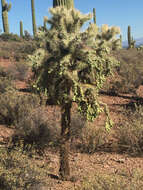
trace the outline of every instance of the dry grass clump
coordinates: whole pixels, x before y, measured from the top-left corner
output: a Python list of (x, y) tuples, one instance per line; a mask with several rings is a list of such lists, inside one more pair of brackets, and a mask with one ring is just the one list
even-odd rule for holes
[(127, 119), (122, 121), (120, 125), (121, 126), (117, 128), (117, 136), (119, 149), (122, 151), (127, 151), (130, 153), (134, 154), (134, 155), (138, 154), (142, 154), (143, 152), (143, 108), (140, 104), (140, 106), (136, 106), (135, 104), (135, 110), (129, 109), (131, 110), (126, 110), (124, 111), (124, 115), (125, 115)]
[(141, 170), (137, 169), (132, 172), (132, 175), (128, 175), (127, 172), (119, 174), (95, 174), (95, 176), (90, 179), (89, 178), (85, 178), (81, 187), (77, 188), (74, 189), (79, 190), (116, 190), (122, 190), (124, 189), (129, 190), (142, 189), (143, 187), (143, 173)]
[(44, 162), (39, 162), (37, 163), (35, 159), (30, 159), (25, 152), (23, 152), (22, 144), (21, 143), (21, 147), (16, 147), (12, 149), (9, 147), (1, 147), (0, 150), (0, 189), (7, 190), (32, 190), (33, 185), (34, 186), (39, 186), (39, 190), (43, 188), (40, 188), (40, 185), (45, 186), (46, 184), (50, 185), (48, 177), (48, 164)]

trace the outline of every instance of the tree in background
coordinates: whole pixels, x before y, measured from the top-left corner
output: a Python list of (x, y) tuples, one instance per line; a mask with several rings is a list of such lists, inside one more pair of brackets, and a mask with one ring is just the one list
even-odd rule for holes
[[(115, 26), (110, 28), (104, 24), (100, 30), (94, 23), (89, 25), (89, 26), (85, 31), (81, 32), (81, 29), (85, 22), (91, 19), (93, 15), (84, 15), (75, 9), (68, 9), (64, 7), (58, 7), (49, 9), (52, 17), (46, 21), (52, 26), (45, 31), (41, 27), (37, 34), (37, 38), (39, 39), (40, 47), (33, 55), (29, 57), (32, 63), (34, 78), (33, 88), (39, 93), (44, 93), (47, 99), (47, 103), (60, 106), (61, 110), (61, 129), (60, 152), (60, 163), (59, 174), (62, 180), (68, 180), (70, 176), (69, 156), (70, 142), (71, 111), (73, 101), (77, 104), (78, 110), (87, 120), (92, 121), (104, 110), (102, 106), (106, 107), (98, 98), (100, 90), (105, 80), (110, 74), (113, 66), (117, 65), (117, 61), (112, 57), (110, 53), (114, 37), (119, 33), (119, 29)], [(106, 126), (108, 130), (111, 125), (107, 109), (105, 109), (107, 116)]]
[(35, 11), (34, 0), (31, 0), (31, 4), (32, 14), (32, 18), (33, 30), (33, 34), (35, 38), (37, 30), (36, 24), (36, 22)]
[(9, 29), (8, 16), (8, 12), (10, 11), (11, 7), (11, 2), (10, 4), (6, 3), (6, 1), (5, 0), (1, 0), (2, 11), (2, 15), (3, 27), (4, 33), (9, 33)]
[(74, 7), (74, 0), (53, 0), (53, 7), (60, 6), (65, 6), (69, 9)]

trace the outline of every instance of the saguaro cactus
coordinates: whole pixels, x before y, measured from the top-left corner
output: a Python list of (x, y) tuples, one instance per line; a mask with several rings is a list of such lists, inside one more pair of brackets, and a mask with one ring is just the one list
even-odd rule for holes
[(128, 47), (130, 50), (131, 46), (131, 28), (132, 27), (128, 26), (128, 33), (127, 31), (128, 39)]
[(20, 21), (20, 37), (23, 38), (23, 23), (24, 22)]
[(44, 17), (43, 20), (43, 24), (45, 31), (47, 28), (47, 17)]
[(120, 43), (122, 49), (122, 35), (120, 35)]
[(69, 9), (74, 7), (74, 0), (53, 0), (53, 7), (60, 6), (65, 6)]
[(32, 14), (32, 18), (33, 30), (33, 34), (35, 38), (37, 30), (36, 24), (36, 22), (35, 11), (34, 0), (31, 0), (31, 4)]
[(10, 4), (6, 3), (6, 1), (5, 0), (1, 0), (2, 11), (2, 15), (3, 27), (4, 33), (9, 33), (9, 29), (8, 18), (8, 12), (10, 11), (11, 7), (11, 2)]
[(131, 28), (132, 27), (128, 26), (128, 49), (136, 47), (135, 46), (135, 42), (136, 42), (133, 38), (132, 36), (131, 38)]
[(97, 9), (93, 8), (93, 20), (96, 25), (96, 10)]

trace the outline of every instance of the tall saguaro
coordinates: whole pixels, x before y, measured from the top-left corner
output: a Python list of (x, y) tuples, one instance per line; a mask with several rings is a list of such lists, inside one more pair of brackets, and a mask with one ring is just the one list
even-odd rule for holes
[(24, 22), (20, 21), (20, 37), (23, 38), (23, 23)]
[(3, 27), (4, 33), (9, 33), (9, 29), (8, 16), (8, 12), (10, 11), (11, 7), (11, 2), (10, 4), (6, 3), (6, 1), (5, 0), (1, 0), (2, 11), (2, 15)]
[(94, 7), (93, 9), (93, 19), (95, 25), (96, 23), (96, 11)]
[(36, 22), (35, 11), (34, 0), (31, 0), (31, 4), (32, 14), (32, 18), (33, 30), (33, 34), (35, 38), (37, 30), (36, 24)]
[(131, 28), (132, 27), (128, 26), (128, 33), (127, 31), (128, 39), (128, 48), (131, 48)]
[(53, 0), (53, 7), (60, 6), (65, 6), (69, 9), (74, 7), (74, 0)]

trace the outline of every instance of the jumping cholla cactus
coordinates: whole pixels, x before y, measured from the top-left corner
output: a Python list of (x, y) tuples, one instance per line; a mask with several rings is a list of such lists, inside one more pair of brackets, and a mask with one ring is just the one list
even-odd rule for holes
[(68, 155), (70, 144), (71, 107), (73, 102), (77, 104), (78, 110), (87, 120), (92, 121), (104, 110), (107, 115), (106, 127), (108, 130), (111, 125), (109, 118), (108, 111), (103, 103), (99, 101), (98, 97), (99, 91), (106, 79), (111, 73), (112, 67), (117, 66), (117, 61), (111, 56), (110, 52), (112, 48), (112, 44), (116, 42), (114, 38), (119, 32), (119, 28), (115, 27), (108, 27), (107, 25), (103, 25), (101, 29), (97, 27), (94, 23), (89, 25), (89, 26), (85, 31), (81, 32), (81, 28), (85, 22), (91, 19), (93, 15), (84, 15), (74, 8), (69, 10), (63, 7), (50, 8), (50, 11), (52, 17), (46, 21), (52, 26), (44, 32), (43, 28), (39, 29), (37, 36), (39, 39), (40, 47), (32, 56), (28, 56), (32, 64), (34, 75), (34, 79), (33, 88), (39, 93), (44, 93), (47, 98), (47, 103), (60, 106), (61, 110), (61, 131), (60, 154), (60, 166), (59, 173), (62, 179), (65, 180), (69, 179), (70, 171)]
[(32, 14), (32, 18), (33, 30), (33, 34), (35, 38), (37, 30), (36, 24), (36, 22), (35, 11), (34, 0), (31, 0), (31, 4)]
[(4, 33), (9, 33), (9, 29), (8, 18), (8, 12), (10, 11), (11, 7), (11, 2), (10, 4), (6, 3), (6, 1), (5, 0), (1, 0), (2, 12), (2, 17), (3, 25)]
[(65, 6), (69, 9), (74, 7), (74, 0), (53, 0), (53, 7), (60, 6)]

